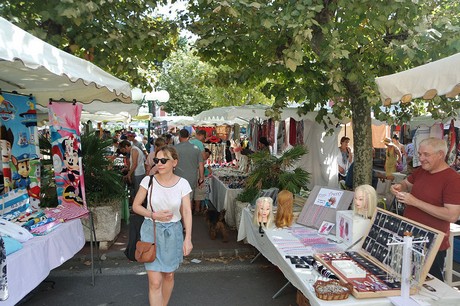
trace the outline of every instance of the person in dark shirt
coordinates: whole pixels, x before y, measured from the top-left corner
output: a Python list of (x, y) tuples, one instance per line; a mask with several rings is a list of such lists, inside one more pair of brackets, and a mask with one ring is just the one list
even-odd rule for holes
[[(350, 166), (348, 170), (347, 174), (345, 178), (345, 185), (349, 190), (353, 190), (353, 177), (354, 161)], [(374, 188), (375, 189), (377, 188), (378, 180), (379, 179), (385, 180), (386, 178), (385, 174), (376, 172), (375, 170), (372, 170), (372, 182), (371, 184)]]
[(226, 142), (225, 155), (225, 159), (227, 163), (231, 163), (233, 160), (234, 159), (231, 151), (231, 145), (230, 140), (227, 140)]

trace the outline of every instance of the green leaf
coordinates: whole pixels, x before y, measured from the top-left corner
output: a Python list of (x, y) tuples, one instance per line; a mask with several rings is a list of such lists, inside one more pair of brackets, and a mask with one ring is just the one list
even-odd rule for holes
[(290, 58), (289, 57), (286, 61), (285, 65), (292, 71), (295, 72), (297, 68), (297, 63), (293, 60)]

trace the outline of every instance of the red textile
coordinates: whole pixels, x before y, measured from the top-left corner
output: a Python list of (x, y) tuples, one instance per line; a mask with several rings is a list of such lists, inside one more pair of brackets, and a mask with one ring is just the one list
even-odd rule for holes
[[(408, 178), (408, 180), (413, 186), (411, 192), (412, 195), (418, 199), (436, 206), (442, 207), (444, 203), (460, 205), (460, 175), (450, 168), (444, 170), (433, 174), (431, 174), (420, 167), (413, 172)], [(439, 250), (443, 251), (449, 248), (449, 243), (448, 241), (450, 229), (450, 223), (446, 221), (437, 218), (419, 209), (412, 206), (406, 205), (404, 216), (413, 220), (441, 231), (445, 233), (445, 236)]]
[(193, 126), (196, 131), (199, 130), (205, 130), (207, 134), (207, 137), (211, 137), (209, 136), (213, 135), (213, 131), (215, 130), (215, 127), (203, 126)]

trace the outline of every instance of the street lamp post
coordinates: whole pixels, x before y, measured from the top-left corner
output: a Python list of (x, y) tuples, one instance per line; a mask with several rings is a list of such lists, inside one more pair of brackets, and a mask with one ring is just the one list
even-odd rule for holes
[[(169, 101), (170, 96), (168, 92), (165, 90), (161, 90), (157, 92), (147, 92), (144, 97), (148, 104), (148, 109), (149, 113), (151, 113), (153, 117), (156, 117), (156, 101), (163, 103)], [(151, 127), (151, 120), (149, 120), (148, 123), (148, 132), (147, 130), (148, 143), (150, 143)]]

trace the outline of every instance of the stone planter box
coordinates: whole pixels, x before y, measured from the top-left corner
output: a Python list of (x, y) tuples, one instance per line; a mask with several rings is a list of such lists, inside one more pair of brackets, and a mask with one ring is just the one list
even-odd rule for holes
[[(115, 207), (111, 206), (103, 206), (93, 207), (89, 209), (93, 212), (94, 226), (95, 226), (96, 238), (99, 243), (99, 248), (102, 250), (106, 250), (111, 246), (118, 236), (120, 232), (121, 228), (121, 214), (120, 207)], [(91, 238), (90, 233), (90, 226), (89, 219), (81, 219), (84, 226), (84, 232), (86, 241), (90, 241)]]

